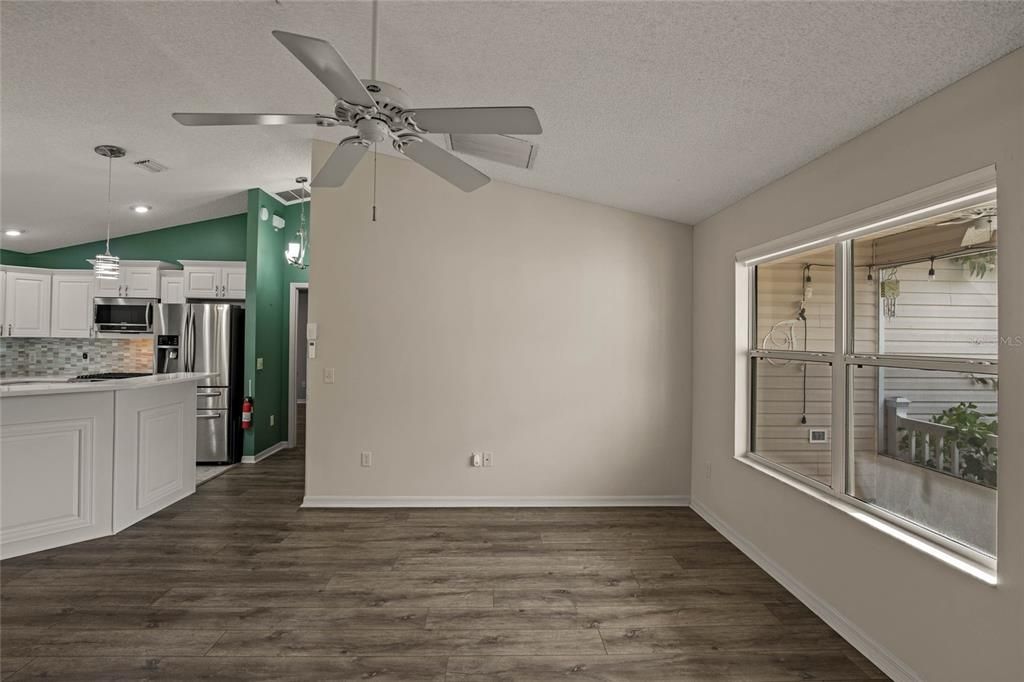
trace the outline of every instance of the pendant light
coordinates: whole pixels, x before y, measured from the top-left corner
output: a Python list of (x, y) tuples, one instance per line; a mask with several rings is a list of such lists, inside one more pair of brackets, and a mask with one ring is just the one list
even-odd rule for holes
[[(294, 267), (303, 270), (307, 269), (309, 266), (306, 260), (309, 242), (309, 238), (305, 207), (307, 200), (303, 199), (300, 204), (300, 221), (297, 233), (299, 242), (290, 242), (285, 252), (285, 257), (287, 262)], [(298, 177), (295, 181), (300, 184), (302, 190), (302, 194), (311, 198), (311, 195), (305, 186), (309, 179), (305, 177)]]
[(106, 280), (119, 280), (119, 258), (110, 254), (111, 209), (112, 167), (112, 159), (124, 157), (126, 153), (123, 148), (113, 145), (101, 145), (94, 148), (95, 153), (108, 159), (107, 223), (106, 244), (105, 254), (96, 254), (94, 261), (94, 272), (97, 279)]

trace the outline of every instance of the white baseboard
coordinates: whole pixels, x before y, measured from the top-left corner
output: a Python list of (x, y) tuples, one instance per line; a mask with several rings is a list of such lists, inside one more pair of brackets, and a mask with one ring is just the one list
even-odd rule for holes
[(255, 455), (247, 455), (243, 456), (241, 462), (244, 464), (254, 464), (280, 451), (288, 448), (288, 441), (281, 441)]
[(684, 507), (689, 505), (689, 496), (595, 496), (573, 497), (515, 497), (493, 496), (478, 497), (396, 496), (381, 497), (359, 496), (310, 496), (306, 495), (301, 506), (305, 508), (379, 508), (424, 507), (433, 508), (456, 507), (618, 507), (622, 506), (637, 507)]
[(700, 516), (791, 593), (887, 675), (897, 682), (918, 682), (923, 679), (903, 662), (879, 644), (827, 602), (813, 593), (789, 573), (767, 556), (757, 547), (741, 536), (699, 501), (694, 499), (690, 506)]

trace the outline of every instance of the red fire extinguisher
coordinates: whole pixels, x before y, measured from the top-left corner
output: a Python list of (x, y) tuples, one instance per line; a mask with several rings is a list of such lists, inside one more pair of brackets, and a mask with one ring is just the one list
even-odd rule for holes
[(243, 429), (250, 429), (252, 426), (252, 422), (253, 402), (252, 398), (248, 396), (244, 398), (242, 408), (242, 421), (241, 425)]

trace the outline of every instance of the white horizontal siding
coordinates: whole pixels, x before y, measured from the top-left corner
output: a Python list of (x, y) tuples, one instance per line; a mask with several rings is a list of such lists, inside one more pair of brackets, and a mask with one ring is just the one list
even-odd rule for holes
[[(961, 265), (945, 260), (935, 262), (936, 279), (928, 280), (929, 262), (899, 268), (900, 293), (894, 319), (883, 319), (881, 334), (884, 353), (987, 359), (996, 357), (998, 344), (997, 281), (994, 271), (977, 280)], [(808, 437), (809, 428), (831, 428), (831, 378), (828, 364), (808, 364), (806, 424), (801, 424), (803, 389), (802, 364), (793, 362), (775, 364), (758, 360), (755, 450), (763, 457), (828, 484), (831, 475), (830, 444), (810, 444)], [(911, 401), (909, 416), (926, 420), (962, 401), (976, 402), (982, 412), (996, 414), (996, 392), (961, 375), (887, 368), (883, 371), (884, 383), (881, 399), (900, 396)], [(799, 263), (762, 264), (758, 269), (756, 336), (758, 348), (788, 349), (781, 334), (764, 342), (771, 327), (782, 320), (795, 320), (803, 291), (803, 266)], [(806, 349), (813, 352), (831, 352), (834, 348), (834, 275), (832, 267), (816, 266), (811, 269), (813, 294), (807, 302)], [(876, 426), (880, 409), (877, 371), (866, 367), (855, 371), (853, 432), (856, 452), (876, 452)], [(854, 280), (855, 352), (870, 353), (878, 352), (878, 278), (867, 280), (864, 268), (857, 268)], [(804, 350), (805, 332), (803, 322), (792, 323), (792, 350)]]

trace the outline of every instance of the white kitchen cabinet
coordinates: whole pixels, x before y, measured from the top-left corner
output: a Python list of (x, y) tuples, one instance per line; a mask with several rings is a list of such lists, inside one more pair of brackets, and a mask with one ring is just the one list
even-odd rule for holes
[(0, 541), (0, 555), (8, 558), (107, 535), (112, 533), (114, 417), (114, 392), (90, 393), (18, 397), (3, 397), (0, 413)]
[(171, 385), (117, 392), (115, 400), (115, 409), (113, 515), (112, 530), (116, 533), (163, 508), (195, 492), (196, 421), (195, 383), (180, 383)]
[(71, 273), (55, 271), (52, 276), (52, 284), (50, 328), (50, 337), (91, 337), (92, 325), (94, 274), (90, 271)]
[(94, 290), (94, 296), (104, 298), (116, 298), (121, 296), (123, 291), (123, 282), (119, 279), (96, 279)]
[(199, 261), (183, 260), (179, 261), (184, 267), (184, 294), (187, 299), (215, 299), (244, 300), (245, 292), (246, 266), (244, 262), (226, 261)]
[(169, 272), (164, 272), (161, 277), (160, 288), (160, 303), (185, 303), (184, 273), (180, 272), (173, 273)]
[(136, 298), (158, 298), (160, 290), (159, 285), (160, 274), (158, 269), (154, 267), (126, 267), (121, 270), (127, 297)]
[(244, 263), (240, 265), (222, 268), (222, 282), (224, 295), (223, 297), (231, 299), (245, 299), (246, 293), (246, 268)]
[(135, 261), (121, 260), (119, 266), (119, 278), (115, 280), (97, 280), (94, 290), (96, 297), (116, 298), (120, 297), (135, 298), (159, 298), (161, 293), (161, 277), (164, 271), (174, 269), (172, 264), (160, 261)]
[(50, 335), (51, 287), (52, 278), (50, 271), (27, 268), (23, 269), (10, 268), (6, 270), (5, 282), (4, 331), (7, 336), (34, 337), (45, 337)]

